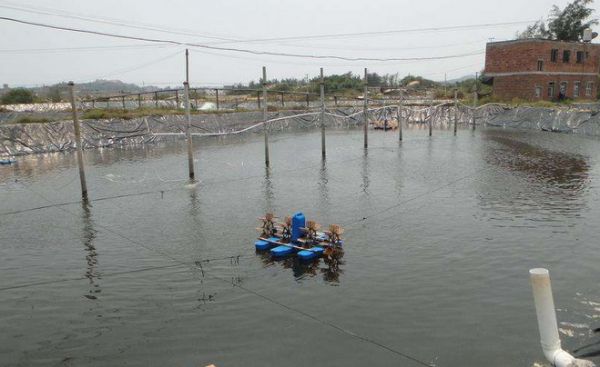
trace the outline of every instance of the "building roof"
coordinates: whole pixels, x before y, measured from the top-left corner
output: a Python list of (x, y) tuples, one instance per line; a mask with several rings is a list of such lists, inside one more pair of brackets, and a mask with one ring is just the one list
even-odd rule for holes
[(596, 46), (596, 47), (600, 46), (600, 43), (585, 42), (579, 41), (568, 41), (556, 40), (540, 38), (529, 38), (525, 39), (518, 39), (502, 41), (488, 42), (486, 46), (505, 45), (521, 43), (548, 43), (546, 42), (561, 44), (559, 43), (566, 44), (582, 44)]

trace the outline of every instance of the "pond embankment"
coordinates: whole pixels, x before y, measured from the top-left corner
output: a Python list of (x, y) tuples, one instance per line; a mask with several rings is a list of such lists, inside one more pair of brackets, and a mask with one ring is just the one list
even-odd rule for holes
[[(475, 109), (460, 104), (457, 111), (450, 103), (426, 108), (406, 108), (403, 114), (403, 121), (410, 124), (431, 123), (434, 128), (447, 128), (454, 123), (454, 116), (458, 111), (458, 124), (464, 126), (471, 124), (474, 116), (477, 125), (568, 133), (589, 136), (600, 136), (600, 105), (592, 105), (564, 108), (523, 107), (512, 107), (496, 104), (483, 105)], [(83, 120), (82, 125), (83, 145), (85, 149), (104, 147), (145, 144), (184, 137), (186, 125), (185, 115), (167, 115), (165, 116), (151, 116), (128, 119)], [(17, 155), (65, 151), (76, 148), (72, 122), (65, 116), (64, 120), (56, 122), (17, 124), (8, 123), (0, 115), (0, 155)], [(254, 126), (249, 132), (262, 132), (262, 111), (246, 112), (192, 115), (191, 131), (194, 135), (211, 134), (224, 135)], [(269, 124), (269, 129), (275, 131), (296, 128), (305, 129), (319, 126), (318, 113), (307, 111), (279, 111), (269, 113), (269, 119), (280, 119)], [(346, 127), (362, 124), (361, 109), (349, 108), (340, 108), (327, 116), (325, 124), (329, 127)], [(393, 106), (372, 109), (370, 120), (387, 118), (392, 119), (396, 117)]]

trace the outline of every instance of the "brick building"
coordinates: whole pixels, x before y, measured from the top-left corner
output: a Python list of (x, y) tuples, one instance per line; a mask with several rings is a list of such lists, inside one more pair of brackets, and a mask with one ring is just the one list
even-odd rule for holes
[(509, 41), (488, 43), (486, 49), (485, 75), (493, 84), (493, 93), (496, 97), (509, 100), (515, 98), (519, 98), (527, 100), (556, 100), (562, 96), (572, 99), (596, 99), (597, 91), (597, 82), (600, 70), (600, 45), (587, 42), (571, 42), (536, 39), (526, 39)]

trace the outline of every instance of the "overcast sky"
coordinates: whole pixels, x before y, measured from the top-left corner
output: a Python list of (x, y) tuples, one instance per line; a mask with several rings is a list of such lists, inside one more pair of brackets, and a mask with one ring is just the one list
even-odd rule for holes
[[(218, 39), (243, 40), (437, 27), (527, 21), (545, 17), (553, 4), (563, 7), (569, 1), (547, 0), (506, 0), (502, 1), (462, 0), (407, 1), (403, 0), (307, 0), (297, 1), (253, 0), (188, 1), (180, 0), (105, 0), (99, 1), (77, 0), (0, 0), (0, 16), (64, 26), (136, 36), (157, 38), (263, 51), (354, 57), (385, 58), (427, 57), (480, 53), (475, 55), (443, 60), (426, 61), (364, 62), (306, 59), (272, 56), (256, 56), (240, 53), (190, 48), (190, 79), (192, 85), (222, 85), (259, 79), (262, 65), (267, 66), (269, 78), (317, 76), (320, 67), (325, 67), (325, 74), (351, 71), (358, 74), (366, 67), (376, 72), (420, 75), (437, 80), (450, 79), (473, 73), (483, 68), (485, 45), (488, 39), (505, 40), (514, 38), (515, 32), (524, 28), (524, 24), (456, 30), (410, 32), (371, 36), (235, 43)], [(82, 82), (102, 78), (163, 86), (180, 84), (185, 78), (184, 46), (169, 46), (40, 28), (0, 20), (0, 84), (33, 86), (71, 80)], [(130, 27), (158, 27), (171, 33)], [(94, 22), (79, 18), (94, 18)], [(129, 28), (114, 23), (127, 24)]]

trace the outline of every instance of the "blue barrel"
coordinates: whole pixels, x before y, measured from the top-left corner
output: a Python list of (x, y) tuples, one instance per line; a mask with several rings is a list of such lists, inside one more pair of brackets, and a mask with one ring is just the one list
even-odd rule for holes
[(302, 237), (303, 232), (301, 228), (304, 228), (306, 225), (306, 220), (304, 214), (300, 212), (297, 212), (292, 218), (291, 239), (292, 242), (294, 242), (298, 240), (298, 239)]

